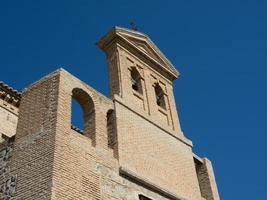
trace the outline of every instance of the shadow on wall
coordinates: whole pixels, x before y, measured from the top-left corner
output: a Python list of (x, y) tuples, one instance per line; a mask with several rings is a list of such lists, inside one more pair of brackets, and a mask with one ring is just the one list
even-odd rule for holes
[[(71, 128), (77, 132), (83, 135), (84, 135), (92, 140), (92, 145), (95, 146), (96, 123), (95, 120), (95, 108), (94, 103), (90, 95), (83, 90), (79, 88), (74, 88), (72, 92), (72, 103), (71, 124)], [(115, 113), (113, 109), (109, 109), (107, 112), (105, 121), (106, 121), (107, 141), (108, 139), (107, 144), (109, 148), (113, 149), (115, 148), (117, 143), (116, 130)]]

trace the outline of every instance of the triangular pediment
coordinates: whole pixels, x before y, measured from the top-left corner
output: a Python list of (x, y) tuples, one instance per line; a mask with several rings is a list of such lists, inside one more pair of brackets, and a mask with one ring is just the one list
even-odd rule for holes
[(108, 40), (112, 40), (112, 38), (118, 37), (120, 38), (129, 45), (133, 48), (139, 51), (141, 54), (146, 56), (147, 58), (156, 63), (164, 70), (176, 77), (180, 74), (179, 73), (169, 60), (166, 57), (159, 49), (151, 40), (146, 34), (133, 30), (125, 28), (115, 27), (112, 32), (111, 32), (99, 41), (98, 45), (102, 48), (106, 45)]
[(125, 40), (133, 45), (141, 51), (146, 54), (150, 57), (156, 61), (162, 66), (166, 69), (177, 75), (178, 75), (178, 72), (172, 64), (166, 57), (159, 49), (150, 39), (148, 36), (142, 33), (135, 31), (123, 28), (118, 28), (118, 34), (125, 39)]
[(162, 58), (154, 51), (156, 50), (153, 50), (149, 44), (145, 41), (140, 40), (128, 37), (127, 40), (128, 40), (134, 44), (139, 50), (144, 52), (154, 59), (160, 63), (164, 65), (166, 64)]

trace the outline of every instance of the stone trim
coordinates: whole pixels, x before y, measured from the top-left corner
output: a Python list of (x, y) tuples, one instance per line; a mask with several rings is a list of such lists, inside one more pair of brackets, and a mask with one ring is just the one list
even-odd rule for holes
[(194, 153), (193, 152), (193, 157), (195, 162), (199, 164), (203, 164), (204, 163), (203, 159)]
[(11, 158), (13, 153), (14, 143), (15, 138), (13, 136), (12, 138), (4, 137), (5, 141), (1, 144), (0, 145), (0, 199), (6, 200), (9, 199), (14, 199), (15, 197), (16, 184), (17, 176), (11, 174)]
[[(148, 36), (140, 32), (135, 31), (119, 27), (114, 27), (113, 29), (104, 36), (96, 43), (100, 49), (101, 49), (106, 52), (109, 46), (116, 40), (120, 41), (126, 45), (130, 47), (129, 48), (133, 50), (141, 57), (157, 66), (157, 70), (160, 70), (166, 73), (170, 76), (172, 80), (176, 79), (180, 74), (177, 70), (173, 65), (159, 49), (150, 39)], [(141, 42), (144, 42), (147, 47), (152, 49), (156, 55), (160, 58), (161, 62), (157, 59), (153, 58), (150, 54), (144, 51), (140, 48), (132, 41), (133, 39), (137, 40)]]
[(130, 170), (126, 167), (121, 166), (119, 169), (119, 171), (120, 175), (133, 180), (138, 183), (141, 184), (149, 189), (158, 193), (170, 199), (171, 200), (190, 200), (181, 197), (169, 191), (154, 183)]
[(10, 104), (14, 105), (15, 107), (19, 107), (20, 102), (21, 98), (21, 93), (9, 86), (2, 81), (0, 81), (0, 98), (9, 103)]

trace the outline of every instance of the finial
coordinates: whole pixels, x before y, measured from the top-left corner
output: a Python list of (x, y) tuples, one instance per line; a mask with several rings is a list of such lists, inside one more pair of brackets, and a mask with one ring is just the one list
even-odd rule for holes
[(134, 21), (131, 21), (130, 24), (130, 28), (135, 31), (139, 30), (138, 29)]

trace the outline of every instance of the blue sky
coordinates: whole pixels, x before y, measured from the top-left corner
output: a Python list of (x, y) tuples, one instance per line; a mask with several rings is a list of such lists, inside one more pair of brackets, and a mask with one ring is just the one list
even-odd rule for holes
[(220, 194), (222, 200), (237, 200), (266, 199), (267, 162), (266, 158), (267, 152), (266, 144), (267, 136), (267, 89), (267, 0), (236, 0), (214, 1), (208, 0), (166, 1), (100, 1), (72, 0), (52, 1), (15, 0), (0, 2), (0, 79), (19, 90), (48, 73), (62, 66), (66, 69), (104, 94), (108, 95), (108, 82), (105, 55), (96, 47), (95, 42), (115, 25), (129, 27), (130, 21), (135, 21), (139, 30), (148, 34), (151, 38), (179, 70), (181, 74), (180, 78), (175, 82), (175, 95), (182, 128), (186, 136), (194, 141), (194, 150), (198, 155), (210, 158), (213, 162)]

